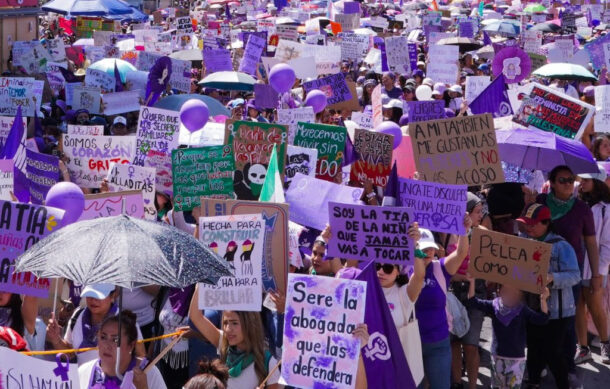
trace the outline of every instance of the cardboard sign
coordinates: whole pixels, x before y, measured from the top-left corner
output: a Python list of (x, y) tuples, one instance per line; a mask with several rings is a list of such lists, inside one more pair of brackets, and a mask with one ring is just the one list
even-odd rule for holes
[[(10, 389), (11, 388), (39, 387), (58, 388), (80, 388), (79, 380), (78, 364), (66, 362), (65, 358), (60, 360), (62, 370), (58, 370), (58, 361), (48, 361), (31, 356), (27, 356), (18, 352), (12, 350), (7, 347), (0, 347), (0, 384), (2, 388)], [(2, 331), (12, 331), (7, 327), (3, 327)]]
[(292, 145), (288, 145), (286, 158), (285, 173), (285, 187), (288, 187), (293, 177), (298, 173), (314, 177), (316, 171), (318, 150), (316, 149), (301, 147)]
[(278, 167), (283, 177), (288, 131), (287, 127), (282, 125), (243, 121), (227, 122), (225, 137), (225, 143), (233, 147), (235, 162), (234, 191), (238, 199), (247, 200), (258, 200), (266, 174), (269, 161), (274, 144), (277, 145)]
[(540, 49), (542, 42), (543, 35), (542, 31), (530, 30), (522, 31), (523, 46), (523, 50), (527, 53), (538, 53)]
[(226, 261), (228, 266), (233, 273), (233, 277), (221, 277), (215, 285), (199, 283), (199, 309), (209, 309), (243, 311), (261, 311), (262, 303), (262, 260), (265, 235), (265, 222), (260, 214), (256, 215), (240, 215), (205, 217), (199, 218), (199, 240)]
[(399, 207), (372, 207), (364, 205), (355, 205), (336, 203), (328, 203), (331, 230), (335, 232), (329, 242), (327, 255), (335, 257), (401, 265), (407, 265), (412, 264), (415, 246), (407, 233), (409, 227), (415, 220), (411, 209)]
[(286, 319), (284, 323), (281, 384), (311, 388), (319, 386), (346, 389), (355, 387), (360, 345), (358, 339), (352, 335), (356, 326), (364, 321), (367, 283), (363, 281), (314, 276), (290, 274), (288, 280), (288, 289), (286, 299)]
[(411, 101), (407, 102), (409, 119), (409, 122), (418, 122), (445, 118), (445, 100), (431, 100), (429, 101)]
[(353, 145), (360, 158), (351, 165), (350, 177), (351, 181), (363, 184), (367, 180), (371, 180), (374, 185), (382, 187), (386, 186), (392, 166), (392, 156), (394, 139), (393, 135), (361, 129), (354, 129), (354, 140)]
[(347, 85), (350, 91), (351, 99), (328, 106), (328, 108), (333, 109), (337, 111), (346, 111), (351, 112), (360, 110), (360, 105), (357, 92), (357, 87), (355, 82), (347, 81)]
[(266, 47), (266, 40), (262, 38), (255, 35), (250, 35), (250, 36), (245, 47), (244, 54), (242, 60), (240, 64), (239, 71), (255, 76), (258, 63), (265, 47)]
[(498, 151), (492, 114), (483, 114), (470, 116), (414, 123), (409, 123), (409, 133), (413, 148), (413, 153), (420, 179), (427, 181), (460, 185), (479, 185), (504, 182), (504, 176)]
[(325, 93), (327, 100), (327, 104), (330, 106), (337, 103), (350, 100), (352, 99), (352, 94), (345, 80), (344, 74), (336, 74), (303, 83), (303, 87), (306, 93), (312, 90), (317, 89)]
[(12, 198), (11, 194), (14, 190), (14, 165), (12, 160), (8, 159), (0, 160), (0, 200), (12, 201)]
[(468, 76), (466, 78), (465, 93), (464, 97), (466, 101), (470, 102), (474, 101), (477, 96), (491, 83), (490, 76)]
[[(15, 117), (4, 116), (0, 116), (0, 145), (4, 145), (12, 127)], [(27, 129), (27, 119), (23, 117), (22, 124), (23, 122), (23, 127)]]
[(68, 124), (67, 129), (67, 135), (82, 135), (99, 136), (104, 135), (104, 125), (93, 125), (89, 126), (83, 125), (76, 125)]
[(4, 91), (0, 95), (0, 115), (9, 116), (16, 116), (18, 106), (22, 106), (22, 116), (34, 117), (34, 109), (37, 108), (33, 98), (36, 97), (38, 104), (42, 103), (42, 93), (38, 94), (36, 85), (37, 81), (32, 78), (0, 77), (0, 90)]
[(254, 84), (255, 104), (258, 108), (270, 109), (274, 109), (278, 107), (279, 95), (271, 85), (265, 84)]
[(102, 180), (106, 177), (112, 163), (127, 164), (132, 162), (135, 152), (136, 138), (133, 136), (76, 136), (64, 135), (62, 139), (63, 151), (69, 159), (66, 165), (70, 173), (71, 181), (81, 187), (90, 188), (99, 188)]
[(85, 78), (85, 85), (92, 87), (98, 87), (105, 93), (114, 92), (116, 83), (115, 77), (103, 71), (95, 69), (87, 68)]
[(520, 238), (515, 236), (478, 228), (474, 228), (472, 233), (468, 271), (473, 277), (512, 286), (522, 290), (537, 294), (541, 293), (546, 284), (546, 279), (551, 255), (552, 245), (550, 244), (531, 239)]
[(377, 127), (379, 125), (383, 122), (383, 115), (381, 95), (381, 85), (376, 85), (371, 94), (372, 113), (373, 121), (373, 127)]
[(123, 203), (125, 203), (125, 214), (134, 218), (143, 219), (145, 214), (143, 204), (143, 195), (141, 190), (136, 190), (132, 191), (111, 192), (85, 195), (85, 207), (78, 221), (86, 220), (90, 220), (104, 217), (117, 216), (122, 214)]
[(4, 239), (0, 240), (0, 287), (0, 291), (22, 294), (45, 298), (48, 296), (50, 283), (48, 279), (38, 278), (30, 273), (14, 273), (15, 259), (42, 238), (59, 229), (65, 212), (60, 209), (35, 205), (0, 200), (0, 212), (2, 219), (0, 226)]
[(360, 112), (353, 112), (351, 116), (351, 120), (356, 123), (359, 128), (370, 129), (368, 130), (373, 129), (373, 118), (371, 114), (367, 114)]
[(341, 60), (360, 60), (367, 52), (369, 48), (370, 44), (370, 37), (366, 35), (351, 33), (347, 32), (341, 32), (338, 36), (340, 40), (341, 50)]
[(155, 177), (156, 173), (155, 169), (132, 165), (124, 165), (115, 163), (111, 167), (107, 177), (108, 182), (108, 186), (111, 192), (138, 190), (142, 191), (145, 215), (145, 219), (153, 220), (157, 220), (157, 212), (155, 206)]
[(294, 140), (294, 145), (297, 146), (315, 149), (318, 151), (318, 160), (316, 170), (316, 177), (324, 180), (333, 181), (340, 172), (343, 160), (347, 131), (345, 127), (310, 123), (306, 123), (298, 122), (297, 129)]
[(399, 36), (397, 37), (389, 37), (385, 38), (387, 62), (389, 69), (394, 72), (403, 73), (406, 71), (410, 70), (410, 64), (408, 47), (407, 36)]
[(59, 160), (56, 156), (39, 153), (28, 149), (26, 151), (26, 172), (29, 183), (30, 201), (35, 204), (43, 204), (50, 188), (58, 182), (60, 177)]
[(573, 98), (556, 90), (533, 82), (532, 88), (528, 98), (523, 99), (520, 107), (513, 117), (513, 121), (524, 126), (530, 126), (544, 131), (551, 132), (570, 139), (580, 139), (593, 114), (595, 111), (595, 107)]
[(130, 112), (139, 111), (140, 109), (139, 97), (140, 93), (138, 90), (129, 90), (131, 91), (126, 91), (102, 94), (102, 100), (104, 104), (104, 115), (110, 116)]
[(289, 133), (288, 140), (290, 144), (294, 144), (294, 139), (297, 129), (298, 122), (315, 123), (315, 114), (312, 107), (306, 106), (307, 107), (302, 107), (290, 109), (277, 109), (278, 116), (277, 123), (287, 125), (289, 129)]
[(197, 148), (178, 149), (172, 151), (172, 165), (174, 196), (174, 208), (179, 211), (188, 211), (200, 205), (200, 198), (205, 197), (225, 199), (234, 198), (233, 185), (234, 160), (231, 145), (211, 146)]
[(399, 178), (399, 195), (398, 204), (412, 210), (414, 218), (418, 222), (420, 227), (439, 232), (461, 235), (465, 233), (463, 223), (463, 219), (466, 212), (467, 188), (465, 185), (447, 185), (401, 178)]
[(171, 151), (178, 147), (180, 128), (179, 112), (157, 108), (141, 106), (140, 111), (136, 136), (136, 149), (133, 164), (136, 165), (155, 168), (157, 172), (156, 179), (156, 189), (161, 192), (171, 195), (173, 190), (172, 183), (172, 172)]
[(262, 277), (263, 285), (265, 291), (273, 290), (286, 291), (286, 276), (288, 272), (288, 266), (287, 262), (289, 241), (288, 236), (288, 204), (266, 203), (255, 201), (227, 200), (201, 198), (201, 216), (244, 215), (261, 214), (265, 223), (265, 235), (263, 253)]
[(98, 87), (92, 87), (81, 85), (75, 85), (73, 89), (72, 107), (74, 110), (85, 109), (91, 114), (100, 114), (101, 96), (101, 89)]
[(203, 56), (206, 70), (206, 74), (209, 74), (220, 71), (233, 71), (233, 69), (230, 51), (226, 49), (213, 49), (209, 50), (203, 50)]
[(596, 112), (594, 118), (594, 126), (595, 132), (600, 133), (610, 133), (610, 85), (599, 85), (595, 87), (595, 94)]

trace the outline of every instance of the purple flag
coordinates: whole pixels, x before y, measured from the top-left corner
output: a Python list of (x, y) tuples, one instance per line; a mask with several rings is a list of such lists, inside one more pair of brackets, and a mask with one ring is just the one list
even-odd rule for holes
[(43, 204), (47, 193), (52, 186), (59, 181), (59, 160), (57, 157), (50, 155), (38, 153), (28, 149), (26, 150), (27, 162), (26, 170), (29, 183), (29, 190), (31, 197), (31, 202), (34, 204)]
[(360, 160), (360, 156), (356, 149), (355, 148), (351, 139), (349, 135), (346, 138), (346, 142), (345, 144), (343, 166), (348, 166), (357, 161)]
[(492, 42), (488, 34), (484, 31), (483, 32), (483, 44), (486, 45), (491, 45), (492, 43)]
[(405, 389), (416, 388), (400, 339), (377, 275), (375, 269), (375, 263), (371, 261), (355, 279), (367, 282), (365, 317), (364, 321), (367, 325), (370, 336), (368, 344), (361, 350), (366, 372), (368, 386), (372, 388), (388, 388)]
[(123, 91), (123, 86), (119, 71), (118, 70), (117, 64), (115, 59), (114, 66), (115, 88), (115, 92), (119, 92)]
[(384, 196), (382, 202), (382, 206), (403, 206), (399, 202), (400, 198), (399, 193), (399, 183), (398, 179), (397, 166), (395, 161), (389, 176), (388, 181), (384, 190)]
[(44, 134), (40, 120), (38, 117), (37, 111), (35, 108), (34, 113), (34, 129), (35, 127), (34, 133), (34, 137), (38, 137), (42, 138), (44, 135)]
[(492, 114), (494, 118), (512, 115), (513, 113), (512, 107), (506, 91), (506, 86), (503, 74), (501, 74), (484, 89), (469, 105), (469, 107), (473, 114), (493, 113)]
[(226, 3), (225, 6), (225, 15), (227, 20), (231, 20), (231, 14), (230, 9), (228, 3)]
[(5, 143), (4, 147), (0, 152), (0, 159), (13, 159), (14, 165), (14, 195), (20, 202), (25, 203), (29, 202), (30, 196), (28, 186), (29, 183), (26, 174), (26, 154), (25, 140), (26, 132), (23, 125), (22, 110), (21, 106), (19, 106), (12, 126)]

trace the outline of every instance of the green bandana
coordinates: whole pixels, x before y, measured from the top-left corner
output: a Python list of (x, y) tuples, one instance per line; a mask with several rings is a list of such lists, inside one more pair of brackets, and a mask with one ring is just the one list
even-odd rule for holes
[(546, 204), (549, 208), (551, 212), (551, 219), (556, 220), (562, 217), (568, 213), (572, 208), (576, 200), (575, 196), (571, 196), (569, 200), (565, 201), (556, 198), (552, 192), (547, 195)]
[(234, 346), (229, 346), (227, 356), (226, 365), (229, 369), (229, 373), (231, 377), (239, 377), (244, 369), (254, 362), (254, 355), (251, 353), (247, 353), (238, 349)]

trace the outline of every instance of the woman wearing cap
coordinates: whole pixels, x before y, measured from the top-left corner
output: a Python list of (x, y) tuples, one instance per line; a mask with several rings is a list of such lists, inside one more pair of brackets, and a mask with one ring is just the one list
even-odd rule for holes
[[(541, 373), (545, 366), (549, 367), (554, 377), (557, 388), (566, 389), (570, 387), (568, 380), (568, 362), (563, 351), (565, 342), (574, 322), (575, 304), (572, 287), (580, 282), (580, 273), (575, 252), (571, 245), (560, 236), (553, 232), (554, 225), (551, 220), (551, 210), (545, 205), (534, 203), (526, 207), (522, 217), (517, 220), (523, 229), (525, 237), (552, 245), (548, 274), (544, 284), (550, 289), (550, 298), (548, 302), (549, 322), (543, 326), (528, 324), (527, 329), (527, 364), (529, 388), (535, 389), (540, 387)], [(540, 312), (539, 298), (536, 296), (528, 302), (529, 307)]]
[[(579, 175), (581, 182), (579, 189), (579, 197), (589, 205), (593, 214), (597, 242), (599, 249), (599, 269), (598, 273), (602, 278), (602, 289), (607, 288), (608, 275), (610, 264), (610, 190), (605, 181), (607, 177), (604, 167), (599, 165), (599, 173)], [(590, 293), (590, 281), (592, 276), (591, 269), (587, 260), (585, 259), (583, 273), (583, 291), (580, 295), (577, 304), (576, 325), (577, 337), (582, 357), (577, 363), (593, 359), (588, 346), (586, 309), (590, 306), (599, 306), (603, 308), (590, 312), (600, 338), (600, 354), (603, 363), (610, 364), (610, 346), (608, 334), (607, 309), (604, 309), (601, 293)]]
[[(418, 320), (422, 346), (424, 372), (431, 389), (446, 389), (450, 387), (451, 355), (448, 321), (445, 308), (446, 304), (446, 293), (451, 276), (456, 273), (468, 253), (469, 247), (468, 236), (464, 235), (459, 237), (456, 250), (445, 257), (437, 259), (436, 254), (439, 249), (430, 230), (420, 229), (421, 235), (419, 242), (419, 248), (425, 255), (424, 261), (425, 265), (425, 275), (422, 289), (415, 303), (415, 312)], [(465, 229), (468, 233), (473, 222), (467, 213), (463, 220)], [(412, 269), (411, 274), (415, 273)]]
[(261, 110), (257, 107), (256, 106), (254, 100), (250, 99), (252, 100), (249, 100), (246, 106), (247, 110), (247, 119), (245, 120), (264, 123), (268, 123), (268, 120), (264, 118), (261, 114)]
[(383, 110), (382, 111), (384, 120), (394, 122), (398, 124), (403, 113), (403, 102), (398, 99), (390, 99), (386, 104), (382, 106)]
[(367, 105), (372, 105), (371, 95), (373, 90), (377, 84), (376, 80), (372, 79), (366, 79), (363, 85), (363, 88), (362, 97), (360, 100), (360, 105), (363, 110)]

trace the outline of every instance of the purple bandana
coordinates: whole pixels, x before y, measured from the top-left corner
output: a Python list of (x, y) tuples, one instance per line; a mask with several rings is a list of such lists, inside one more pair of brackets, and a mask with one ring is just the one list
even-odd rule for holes
[(194, 292), (195, 286), (191, 285), (183, 289), (177, 288), (170, 288), (168, 293), (170, 302), (173, 312), (183, 317), (187, 317), (190, 305), (190, 301)]
[[(122, 382), (118, 377), (114, 376), (110, 377), (105, 375), (100, 365), (101, 361), (95, 363), (90, 380), (89, 389), (120, 389)], [(133, 358), (128, 367), (126, 373), (133, 369), (135, 366), (136, 360), (137, 359)]]
[[(82, 327), (83, 339), (79, 347), (82, 348), (93, 347), (97, 347), (97, 334), (99, 330), (99, 324), (95, 325), (91, 324), (91, 311), (86, 307), (82, 314)], [(110, 308), (106, 317), (113, 316), (118, 313), (118, 307), (113, 303)]]
[(524, 305), (521, 303), (513, 307), (508, 307), (504, 306), (500, 298), (498, 297), (493, 300), (493, 306), (496, 317), (504, 326), (508, 326), (515, 317), (519, 315)]

